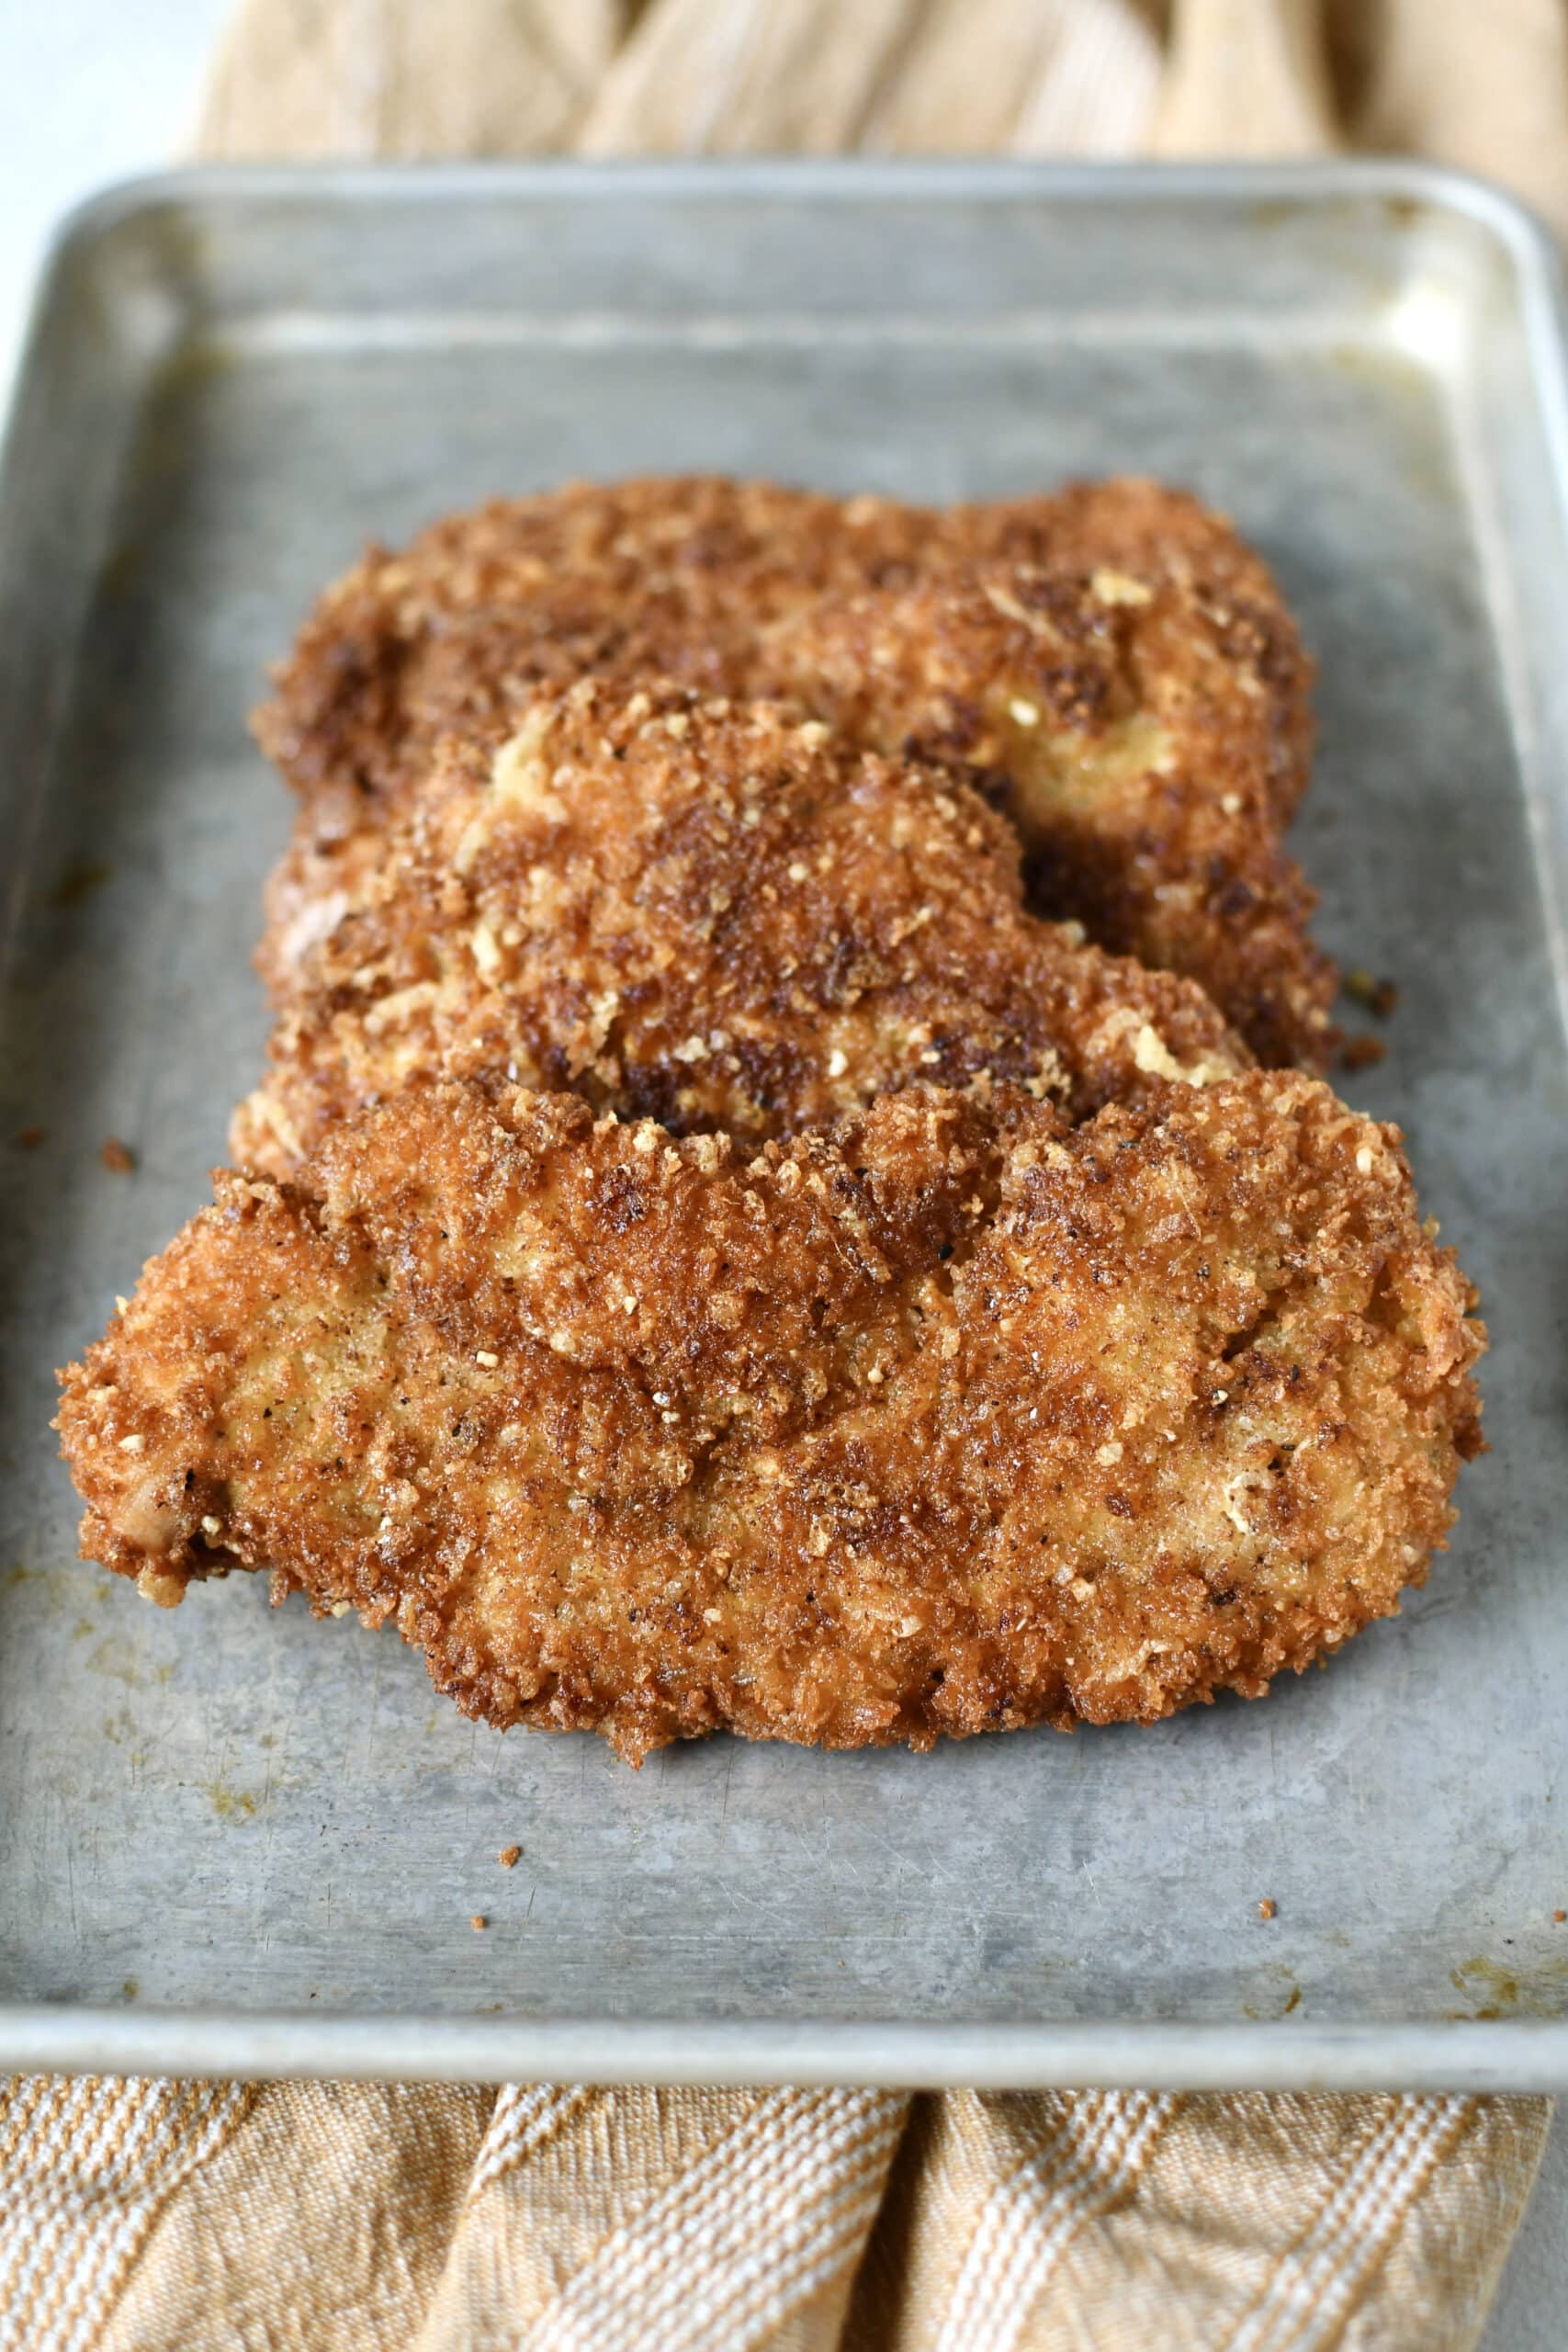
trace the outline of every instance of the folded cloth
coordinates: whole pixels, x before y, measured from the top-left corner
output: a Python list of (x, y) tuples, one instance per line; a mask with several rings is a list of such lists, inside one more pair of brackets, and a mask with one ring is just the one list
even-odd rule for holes
[[(1161, 2352), (1456, 2352), (1473, 2345), (1539, 2161), (1551, 2110), (1540, 2098), (830, 2092), (200, 2084), (32, 2077), (0, 2087), (0, 2342), (37, 2352), (297, 2346), (334, 2352), (389, 2346), (799, 2352), (1028, 2352), (1034, 2346), (1159, 2347)], [(1339, 145), (1393, 147), (1493, 172), (1568, 231), (1568, 10), (1540, 0), (1179, 0), (1168, 38), (1149, 0), (253, 0), (243, 1), (212, 71), (197, 149), (210, 157), (829, 151), (1300, 154)]]
[(249, 2086), (33, 2077), (8, 2085), (0, 2114), (0, 2342), (37, 2352), (222, 2352), (299, 2346), (313, 2352), (1033, 2352), (1057, 2346), (1181, 2352), (1456, 2352), (1473, 2344), (1538, 2159), (1547, 2102), (1450, 2097), (1156, 2096), (1139, 2092), (908, 2096), (866, 2090), (664, 2091), (540, 2085), (493, 2089), (293, 2084)]
[(209, 76), (196, 152), (218, 159), (349, 155), (869, 152), (1100, 155), (1303, 155), (1339, 148), (1416, 153), (1495, 177), (1568, 234), (1568, 8), (1552, 0), (242, 0)]

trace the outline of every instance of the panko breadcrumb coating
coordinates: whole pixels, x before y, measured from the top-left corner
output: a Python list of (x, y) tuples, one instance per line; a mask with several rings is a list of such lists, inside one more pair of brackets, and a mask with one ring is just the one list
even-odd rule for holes
[(1333, 1041), (1329, 1014), (1337, 978), (1306, 928), (1315, 899), (1279, 842), (1284, 805), (1299, 786), (1295, 748), (1268, 731), (1290, 708), (1277, 690), (1283, 652), (1279, 622), (1178, 581), (1144, 581), (1104, 566), (1087, 576), (996, 563), (946, 570), (911, 583), (817, 603), (771, 639), (774, 682), (863, 745), (957, 765), (976, 777), (1015, 823), (1029, 856), (1030, 901), (1043, 913), (1076, 917), (1102, 945), (1198, 979), (1265, 1063), (1322, 1066)]
[(346, 798), (346, 820), (363, 822), (421, 781), (439, 739), (515, 715), (538, 684), (565, 684), (588, 674), (635, 684), (663, 675), (712, 694), (750, 693), (759, 631), (825, 593), (907, 576), (933, 518), (879, 499), (848, 501), (760, 483), (696, 477), (566, 487), (441, 517), (400, 552), (375, 546), (321, 596), (274, 676), (275, 695), (254, 717), (259, 741), (303, 797)]
[(258, 737), (307, 801), (273, 904), (273, 921), (288, 925), (374, 855), (375, 829), (422, 782), (441, 737), (513, 725), (536, 688), (590, 674), (628, 686), (668, 676), (712, 695), (795, 695), (808, 713), (861, 728), (869, 747), (897, 752), (912, 732), (925, 755), (981, 773), (1029, 839), (1045, 912), (1079, 919), (1102, 944), (1201, 979), (1265, 1059), (1322, 1061), (1333, 977), (1304, 933), (1312, 899), (1278, 843), (1308, 774), (1310, 666), (1268, 570), (1224, 521), (1189, 497), (1138, 480), (1077, 485), (1055, 495), (937, 510), (699, 478), (570, 488), (443, 518), (398, 554), (375, 548), (317, 603), (256, 721)]
[(851, 750), (823, 724), (771, 705), (703, 700), (678, 687), (624, 695), (588, 680), (536, 697), (512, 736), (446, 745), (425, 786), (389, 818), (355, 888), (342, 890), (321, 936), (321, 899), (272, 935), (272, 980), (278, 1010), (266, 1080), (237, 1114), (231, 1145), (240, 1165), (286, 1175), (339, 1117), (412, 1085), (445, 1077), (578, 1092), (594, 1105), (657, 1118), (675, 1133), (723, 1128), (746, 1146), (822, 1125), (911, 1080), (961, 1086), (1010, 1080), (1057, 1101), (1075, 1120), (1178, 1075), (1199, 1084), (1247, 1067), (1248, 1053), (1196, 986), (1085, 945), (1079, 930), (1043, 922), (1023, 911), (1015, 835), (976, 793), (950, 774)]
[(756, 685), (759, 633), (832, 588), (848, 593), (872, 580), (907, 578), (929, 517), (884, 500), (850, 501), (727, 479), (690, 478), (566, 488), (439, 518), (399, 553), (376, 547), (318, 599), (288, 658), (274, 670), (275, 695), (253, 716), (256, 737), (305, 802), (292, 843), (267, 889), (267, 923), (257, 961), (270, 987), (301, 932), (322, 929), (376, 862), (379, 830), (423, 785), (443, 738), (491, 738), (516, 726), (537, 690), (592, 676), (628, 691), (664, 678), (690, 684), (707, 695), (749, 696)]
[(718, 1728), (844, 1748), (1051, 1722), (1153, 1720), (1225, 1688), (1254, 1695), (1393, 1610), (1443, 1542), (1458, 1463), (1479, 1447), (1469, 1286), (1418, 1224), (1398, 1139), (1302, 1076), (1256, 1072), (1066, 1126), (1049, 1104), (918, 1090), (880, 1099), (863, 1117), (735, 1163), (726, 1140), (601, 1120), (577, 1099), (423, 1087), (335, 1129), (293, 1188), (232, 1175), (143, 1279), (104, 1338), (63, 1374), (62, 1445), (86, 1505), (83, 1551), (172, 1604), (194, 1577), (269, 1567), (276, 1591), (395, 1623), (464, 1710), (494, 1723), (601, 1730), (626, 1758)]

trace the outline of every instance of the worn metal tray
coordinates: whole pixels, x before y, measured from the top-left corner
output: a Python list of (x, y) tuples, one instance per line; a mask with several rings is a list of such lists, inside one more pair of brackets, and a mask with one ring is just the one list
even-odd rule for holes
[[(7, 872), (1, 1043), (0, 2064), (437, 2075), (1101, 2083), (1568, 2086), (1568, 1810), (1557, 1793), (1568, 1728), (1568, 1462), (1564, 1451), (1568, 1068), (1559, 993), (1568, 809), (1568, 423), (1556, 263), (1532, 224), (1489, 191), (1413, 166), (1219, 172), (807, 164), (187, 175), (110, 193), (67, 227), (42, 292), (0, 489), (0, 766)], [(1483, 1286), (1496, 1341), (1484, 1377), (1493, 1453), (1464, 1478), (1462, 1528), (1427, 1590), (1323, 1674), (1162, 1726), (840, 1758), (720, 1739), (628, 1771), (589, 1738), (501, 1737), (461, 1722), (392, 1635), (268, 1609), (263, 1582), (237, 1577), (164, 1615), (74, 1556), (73, 1504), (49, 1433), (52, 1377), (204, 1192), (265, 1026), (248, 960), (263, 871), (285, 837), (286, 797), (245, 738), (243, 713), (310, 594), (372, 534), (395, 538), (437, 509), (568, 476), (696, 467), (941, 498), (1032, 489), (1070, 473), (1138, 468), (1196, 485), (1269, 550), (1322, 662), (1320, 772), (1299, 835), (1334, 951), (1400, 982), (1387, 1061), (1350, 1088), (1406, 1126), (1424, 1193)], [(99, 1161), (109, 1134), (140, 1155), (130, 1178)]]

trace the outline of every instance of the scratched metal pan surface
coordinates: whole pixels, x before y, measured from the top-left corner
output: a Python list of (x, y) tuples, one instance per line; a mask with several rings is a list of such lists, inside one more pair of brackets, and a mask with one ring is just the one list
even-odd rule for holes
[[(0, 759), (7, 901), (1, 1025), (0, 2063), (220, 2072), (1029, 2083), (1568, 2085), (1568, 1608), (1566, 1049), (1557, 978), (1568, 822), (1564, 370), (1556, 266), (1532, 224), (1487, 190), (1411, 166), (1217, 172), (808, 164), (183, 175), (110, 193), (67, 227), (42, 289), (0, 489)], [(1426, 1589), (1323, 1672), (1147, 1730), (1020, 1735), (908, 1753), (831, 1756), (720, 1738), (626, 1770), (592, 1738), (493, 1734), (460, 1720), (392, 1634), (269, 1608), (264, 1580), (236, 1576), (166, 1614), (75, 1556), (74, 1504), (50, 1432), (53, 1376), (206, 1192), (231, 1105), (256, 1072), (265, 1016), (249, 963), (261, 882), (290, 813), (243, 720), (309, 598), (371, 535), (395, 541), (439, 510), (569, 478), (688, 468), (948, 500), (1133, 468), (1191, 485), (1229, 510), (1274, 561), (1322, 667), (1318, 773), (1298, 835), (1335, 954), (1399, 982), (1386, 1059), (1348, 1089), (1405, 1127), (1425, 1199), (1482, 1284), (1495, 1341), (1483, 1379), (1492, 1453), (1463, 1477), (1461, 1527)], [(134, 1148), (133, 1175), (104, 1166), (108, 1136)]]

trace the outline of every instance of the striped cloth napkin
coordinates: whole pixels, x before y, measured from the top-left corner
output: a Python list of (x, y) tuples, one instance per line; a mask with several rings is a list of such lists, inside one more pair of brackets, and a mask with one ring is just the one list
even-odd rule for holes
[(1036, 2347), (1162, 2352), (1439, 2352), (1473, 2344), (1529, 2184), (1546, 2123), (1545, 2101), (1431, 2097), (1156, 2096), (1135, 2092), (909, 2096), (872, 2091), (193, 2084), (36, 2077), (13, 2085), (0, 2118), (0, 2344), (41, 2352), (222, 2352), (299, 2346), (316, 2352), (1036, 2352)]
[[(600, 2352), (1019, 2352), (1093, 2346), (1102, 2352), (1461, 2352), (1475, 2344), (1546, 2138), (1548, 2102), (1467, 2098), (1014, 2094), (218, 2084), (29, 2077), (0, 2086), (0, 2346), (43, 2352), (186, 2352), (188, 2347)], [(1179, 0), (1169, 24), (1148, 0), (243, 0), (211, 73), (197, 151), (211, 157), (817, 151), (1303, 154), (1346, 146), (1405, 149), (1493, 173), (1568, 232), (1568, 8), (1545, 0)]]

